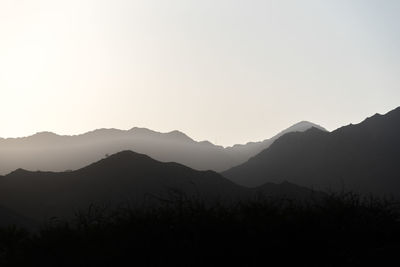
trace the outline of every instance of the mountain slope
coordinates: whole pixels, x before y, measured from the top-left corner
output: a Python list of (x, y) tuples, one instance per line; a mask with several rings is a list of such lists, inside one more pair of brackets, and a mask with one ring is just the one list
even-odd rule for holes
[(223, 173), (224, 176), (239, 184), (247, 186), (257, 186), (269, 182), (280, 182), (286, 180), (300, 185), (322, 189), (331, 189), (335, 190), (346, 189), (367, 193), (400, 195), (400, 168), (399, 161), (400, 141), (400, 107), (384, 115), (377, 114), (356, 125), (349, 125), (338, 129), (330, 133), (313, 128), (301, 133), (290, 133), (286, 134), (273, 143), (270, 147), (248, 161)]
[[(208, 141), (197, 142), (178, 130), (167, 133), (161, 133), (142, 128), (133, 128), (127, 131), (112, 129), (102, 129), (75, 136), (61, 136), (48, 132), (39, 133), (29, 137), (21, 138), (0, 139), (0, 174), (5, 174), (19, 168), (35, 171), (38, 170), (55, 171), (76, 170), (101, 159), (107, 154), (112, 154), (126, 150), (130, 150), (147, 155), (155, 159), (166, 162), (177, 162), (198, 170), (208, 170), (223, 171), (244, 162), (270, 145), (277, 137), (257, 143), (252, 143), (226, 148), (214, 145)], [(315, 125), (307, 122), (302, 122), (284, 131), (302, 131)]]

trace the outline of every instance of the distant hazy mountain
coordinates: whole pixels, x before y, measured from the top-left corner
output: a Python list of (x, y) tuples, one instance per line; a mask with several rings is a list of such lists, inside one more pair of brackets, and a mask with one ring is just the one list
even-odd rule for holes
[(400, 196), (400, 107), (384, 115), (377, 114), (356, 125), (349, 125), (338, 129), (330, 133), (313, 128), (301, 133), (289, 133), (276, 140), (270, 147), (240, 166), (235, 167), (223, 173), (224, 176), (239, 184), (250, 186), (257, 186), (269, 182), (281, 182), (286, 180), (300, 185), (322, 189), (338, 189), (353, 190), (365, 193), (388, 194)]
[(166, 162), (177, 162), (198, 170), (208, 170), (223, 171), (246, 161), (267, 147), (278, 137), (287, 132), (296, 131), (303, 131), (311, 127), (320, 127), (308, 122), (301, 122), (291, 127), (274, 137), (262, 142), (239, 145), (227, 148), (214, 145), (207, 141), (197, 142), (186, 135), (178, 131), (166, 133), (161, 133), (142, 128), (134, 128), (130, 130), (102, 129), (75, 136), (61, 136), (48, 132), (39, 133), (29, 137), (19, 138), (0, 139), (0, 174), (6, 174), (19, 168), (30, 170), (55, 171), (76, 170), (101, 159), (107, 154), (112, 154), (126, 150), (131, 150), (148, 155), (155, 159)]
[(200, 198), (204, 200), (224, 199), (233, 200), (251, 197), (257, 192), (265, 193), (270, 196), (286, 196), (296, 198), (306, 197), (311, 194), (311, 190), (286, 183), (279, 185), (269, 184), (259, 188), (249, 189), (235, 184), (214, 171), (197, 171), (176, 163), (164, 163), (154, 160), (147, 156), (129, 151), (123, 151), (79, 170), (75, 171), (57, 173), (53, 172), (31, 172), (20, 169), (0, 178), (0, 204), (26, 216), (39, 220), (55, 216), (70, 216), (78, 209), (86, 209), (92, 204), (107, 204), (111, 205), (123, 202), (141, 203), (146, 199), (154, 199), (150, 196), (158, 196), (168, 198), (169, 190), (178, 190), (190, 197)]

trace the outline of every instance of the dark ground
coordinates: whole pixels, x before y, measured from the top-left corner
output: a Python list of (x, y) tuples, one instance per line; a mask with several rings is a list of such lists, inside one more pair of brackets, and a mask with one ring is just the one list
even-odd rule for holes
[(14, 227), (10, 227), (0, 231), (0, 266), (287, 266), (389, 266), (397, 266), (400, 262), (396, 254), (400, 251), (400, 219), (396, 203), (381, 199), (365, 198), (349, 193), (328, 196), (322, 200), (300, 203), (288, 200), (275, 200), (261, 197), (255, 200), (226, 207), (221, 205), (205, 206), (199, 201), (187, 199), (183, 196), (176, 196), (173, 201), (165, 201), (157, 208), (122, 208), (112, 211), (108, 211), (100, 207), (91, 207), (88, 211), (78, 213), (75, 220), (68, 222), (59, 221), (55, 218), (42, 227), (40, 231), (33, 233)]

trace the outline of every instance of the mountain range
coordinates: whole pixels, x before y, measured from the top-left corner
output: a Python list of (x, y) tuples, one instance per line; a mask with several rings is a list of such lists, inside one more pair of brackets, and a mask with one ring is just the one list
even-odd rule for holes
[[(308, 122), (301, 122), (262, 142), (225, 148), (206, 142), (197, 142), (180, 132), (160, 133), (141, 128), (134, 128), (128, 131), (103, 129), (76, 136), (61, 136), (51, 133), (40, 133), (26, 138), (0, 139), (0, 165), (2, 172), (14, 168), (12, 172), (0, 177), (0, 221), (28, 218), (38, 221), (54, 216), (71, 217), (75, 211), (88, 208), (92, 204), (105, 204), (113, 206), (123, 203), (145, 203), (150, 200), (168, 199), (172, 196), (225, 201), (252, 199), (259, 193), (274, 197), (288, 197), (294, 199), (304, 199), (316, 192), (330, 190), (335, 191), (350, 190), (355, 192), (400, 197), (400, 167), (399, 162), (400, 140), (400, 107), (384, 115), (376, 114), (360, 123), (347, 125), (331, 132)], [(237, 166), (218, 173), (210, 168), (220, 170), (236, 162), (240, 162)], [(40, 168), (46, 171), (32, 171)]]
[(356, 125), (351, 124), (330, 132), (322, 131), (314, 127), (303, 132), (294, 132), (285, 134), (274, 142), (271, 146), (242, 164), (222, 173), (226, 177), (238, 184), (250, 187), (258, 186), (268, 182), (277, 182), (288, 181), (303, 186), (311, 187), (320, 190), (349, 190), (362, 193), (368, 193), (400, 197), (400, 107), (383, 115), (377, 114)]
[(170, 200), (171, 197), (181, 197), (194, 198), (203, 201), (233, 201), (252, 198), (261, 193), (272, 197), (276, 196), (297, 199), (305, 198), (312, 195), (312, 191), (289, 183), (273, 184), (269, 183), (257, 188), (251, 189), (235, 184), (214, 171), (197, 171), (177, 163), (165, 163), (154, 160), (148, 156), (130, 151), (122, 151), (76, 171), (58, 172), (33, 172), (19, 169), (5, 176), (0, 177), (0, 204), (24, 216), (40, 221), (54, 216), (59, 217), (72, 217), (77, 210), (84, 210), (93, 204), (113, 206), (123, 203), (136, 204), (144, 204), (150, 201), (162, 199)]
[(324, 131), (322, 127), (312, 123), (303, 121), (292, 126), (273, 137), (260, 142), (252, 142), (245, 145), (237, 145), (225, 148), (206, 141), (200, 142), (195, 141), (180, 131), (174, 131), (167, 133), (160, 133), (148, 129), (135, 127), (129, 130), (101, 129), (75, 136), (62, 136), (49, 132), (42, 132), (28, 137), (0, 139), (0, 174), (4, 175), (20, 168), (30, 170), (57, 171), (76, 170), (104, 158), (106, 154), (111, 155), (125, 150), (129, 150), (148, 155), (157, 160), (165, 162), (176, 162), (198, 170), (212, 170), (220, 172), (245, 162), (266, 148), (282, 135), (288, 132), (304, 131), (314, 126)]

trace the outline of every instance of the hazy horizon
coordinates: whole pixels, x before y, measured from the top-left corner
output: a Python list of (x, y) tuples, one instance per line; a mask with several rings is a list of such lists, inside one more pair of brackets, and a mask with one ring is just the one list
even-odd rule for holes
[(129, 1), (125, 0), (11, 1), (0, 2), (0, 91), (2, 99), (0, 137), (21, 137), (44, 131), (65, 135), (79, 134), (100, 128), (129, 129), (133, 127), (142, 127), (161, 132), (181, 131), (196, 140), (208, 140), (213, 143), (225, 146), (263, 140), (300, 121), (306, 120), (321, 125), (330, 131), (350, 123), (355, 124), (376, 113), (384, 114), (400, 105), (400, 53), (397, 49), (400, 45), (400, 2), (392, 0), (384, 1), (297, 1), (281, 0), (271, 1), (217, 0)]

